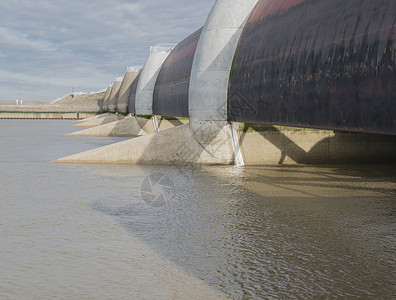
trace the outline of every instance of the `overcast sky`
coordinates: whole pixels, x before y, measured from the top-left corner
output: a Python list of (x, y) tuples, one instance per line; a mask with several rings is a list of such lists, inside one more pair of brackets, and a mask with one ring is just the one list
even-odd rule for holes
[(55, 99), (71, 92), (74, 87), (76, 91), (91, 92), (106, 88), (117, 77), (124, 76), (127, 66), (143, 65), (148, 54), (150, 45), (172, 42), (177, 43), (203, 25), (215, 0), (78, 0), (0, 0), (0, 100), (46, 100)]

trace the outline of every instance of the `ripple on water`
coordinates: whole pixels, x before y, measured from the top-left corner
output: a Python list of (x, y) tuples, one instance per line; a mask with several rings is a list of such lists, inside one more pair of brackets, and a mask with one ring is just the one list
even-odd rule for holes
[[(67, 165), (49, 164), (48, 160), (117, 141), (112, 139), (100, 139), (64, 137), (71, 129), (72, 122), (53, 121), (40, 123), (34, 121), (5, 123), (0, 122), (0, 159), (0, 173), (2, 180), (0, 191), (0, 296), (7, 298), (166, 298), (216, 298), (228, 295), (235, 299), (266, 298), (309, 298), (334, 297), (391, 298), (395, 293), (395, 217), (396, 181), (395, 168), (391, 166), (270, 167), (209, 167), (135, 166)], [(142, 184), (146, 176), (164, 174), (172, 181), (168, 189), (156, 189), (156, 193), (165, 193), (165, 205), (153, 206), (141, 196)]]

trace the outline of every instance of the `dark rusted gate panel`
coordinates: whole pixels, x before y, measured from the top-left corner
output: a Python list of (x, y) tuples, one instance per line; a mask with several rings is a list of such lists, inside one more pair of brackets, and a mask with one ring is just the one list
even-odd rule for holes
[(229, 120), (242, 122), (261, 123), (387, 134), (396, 134), (396, 76), (395, 59), (396, 43), (395, 38), (396, 0), (318, 0), (314, 1), (294, 0), (262, 0), (257, 5), (247, 23), (240, 39), (230, 77), (228, 108)]
[(153, 104), (153, 112), (158, 115), (180, 117), (188, 117), (188, 99), (190, 76), (194, 56), (202, 30), (201, 28), (189, 36), (177, 45), (172, 51), (162, 66), (155, 85)]
[(137, 88), (140, 76), (141, 73), (139, 73), (133, 82), (131, 86), (131, 89), (129, 97), (128, 108), (128, 113), (135, 114), (136, 114), (135, 103)]

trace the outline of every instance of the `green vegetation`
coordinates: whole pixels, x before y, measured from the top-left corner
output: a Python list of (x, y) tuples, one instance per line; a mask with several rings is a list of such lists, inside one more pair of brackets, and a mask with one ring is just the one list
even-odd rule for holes
[(239, 130), (245, 132), (256, 132), (271, 131), (275, 132), (282, 131), (293, 131), (297, 132), (302, 131), (310, 131), (310, 132), (314, 131), (318, 132), (323, 131), (327, 131), (329, 130), (319, 129), (308, 128), (296, 127), (283, 126), (273, 125), (256, 124), (246, 123), (239, 123)]
[[(170, 120), (168, 121), (175, 120), (188, 120), (189, 118), (173, 117), (161, 116), (160, 115), (161, 119)], [(152, 117), (152, 115), (136, 115), (134, 116), (147, 119), (151, 119)]]
[(151, 119), (152, 117), (152, 115), (136, 115), (134, 116), (147, 119)]

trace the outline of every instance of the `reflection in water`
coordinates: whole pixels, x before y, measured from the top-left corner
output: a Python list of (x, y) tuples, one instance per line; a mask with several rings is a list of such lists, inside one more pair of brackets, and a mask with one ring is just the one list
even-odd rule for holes
[(112, 199), (110, 208), (106, 200), (95, 203), (96, 208), (117, 218), (126, 229), (144, 241), (164, 257), (236, 299), (258, 297), (289, 297), (296, 295), (309, 298), (327, 295), (342, 296), (391, 296), (395, 291), (394, 282), (395, 254), (394, 243), (396, 191), (394, 168), (382, 166), (341, 167), (207, 167), (196, 170), (180, 170), (170, 167), (164, 167), (174, 180), (176, 193), (168, 205), (161, 207), (151, 207), (136, 201), (116, 204)]
[(63, 136), (72, 129), (71, 122), (53, 121), (0, 121), (0, 174), (2, 182), (0, 189), (0, 298), (81, 298), (216, 299), (228, 295), (235, 299), (268, 298), (305, 298), (336, 297), (391, 298), (395, 293), (395, 239), (396, 177), (395, 166), (366, 166), (268, 167), (200, 167), (101, 165), (68, 165), (50, 164), (49, 160), (117, 141), (113, 139)]

